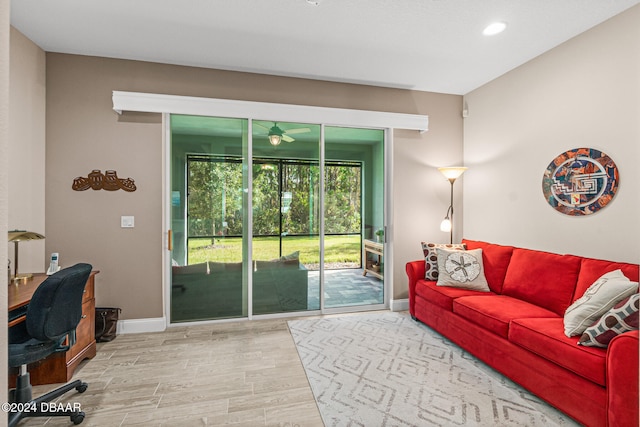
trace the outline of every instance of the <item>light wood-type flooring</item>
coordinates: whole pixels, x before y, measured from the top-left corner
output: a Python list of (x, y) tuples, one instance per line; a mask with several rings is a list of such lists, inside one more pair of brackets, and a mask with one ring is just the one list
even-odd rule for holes
[[(82, 394), (72, 391), (61, 398), (60, 402), (79, 402), (86, 416), (82, 426), (229, 426), (279, 426), (286, 427), (323, 426), (321, 418), (285, 319), (272, 319), (205, 325), (172, 327), (161, 333), (153, 333), (120, 335), (112, 342), (99, 344), (96, 358), (84, 362), (74, 376), (88, 383), (89, 389)], [(23, 421), (19, 426), (56, 425), (72, 425), (68, 417), (45, 419), (32, 418)], [(34, 396), (41, 395), (55, 386), (34, 386)]]

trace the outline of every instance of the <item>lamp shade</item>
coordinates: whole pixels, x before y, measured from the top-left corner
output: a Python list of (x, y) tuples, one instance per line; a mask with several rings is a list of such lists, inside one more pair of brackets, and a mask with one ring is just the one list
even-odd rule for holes
[(282, 139), (280, 135), (269, 135), (269, 142), (274, 146), (276, 146), (280, 144), (281, 140)]
[(270, 128), (268, 135), (270, 143), (274, 146), (276, 146), (280, 144), (284, 131), (277, 126), (277, 124), (274, 124), (274, 126)]
[(13, 230), (8, 232), (8, 242), (17, 242), (31, 240), (40, 240), (45, 238), (45, 236), (38, 233), (22, 230)]
[(452, 230), (452, 224), (450, 219), (448, 218), (444, 218), (440, 225), (440, 230), (444, 232), (451, 232)]
[(19, 261), (18, 243), (22, 241), (36, 240), (40, 240), (45, 238), (45, 236), (41, 234), (24, 230), (13, 230), (8, 232), (8, 241), (14, 243), (14, 275), (12, 279), (14, 281), (18, 281), (24, 279), (28, 279), (33, 276), (30, 274), (22, 275), (18, 275), (18, 259)]
[(442, 168), (438, 168), (438, 169), (446, 178), (450, 180), (454, 180), (461, 176), (468, 168), (466, 167), (440, 167)]

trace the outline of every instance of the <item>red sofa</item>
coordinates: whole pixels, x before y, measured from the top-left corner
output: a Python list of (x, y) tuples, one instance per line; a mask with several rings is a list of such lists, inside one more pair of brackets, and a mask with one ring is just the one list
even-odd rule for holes
[(639, 377), (638, 360), (639, 344), (638, 331), (627, 332), (614, 338), (606, 349), (576, 345), (579, 337), (568, 338), (564, 333), (563, 318), (565, 310), (584, 293), (586, 289), (604, 273), (619, 269), (632, 281), (639, 281), (639, 264), (621, 263), (538, 251), (463, 239), (468, 249), (481, 248), (485, 274), (491, 293), (436, 285), (435, 281), (425, 280), (425, 260), (407, 262), (406, 271), (408, 276), (410, 313), (413, 318), (426, 324), (503, 374), (579, 422), (587, 426), (638, 426)]

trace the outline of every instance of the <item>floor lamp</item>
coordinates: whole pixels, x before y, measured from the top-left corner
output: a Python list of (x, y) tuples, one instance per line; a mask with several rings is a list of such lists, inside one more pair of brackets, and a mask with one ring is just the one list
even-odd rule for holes
[(443, 167), (438, 169), (449, 181), (451, 185), (450, 205), (449, 206), (445, 217), (440, 226), (441, 231), (448, 232), (450, 233), (450, 243), (453, 244), (453, 193), (453, 188), (455, 180), (463, 174), (467, 169), (467, 167)]
[(11, 280), (15, 282), (22, 280), (26, 280), (32, 277), (32, 274), (28, 274), (18, 275), (18, 244), (20, 241), (37, 240), (43, 239), (46, 237), (38, 233), (22, 230), (14, 230), (8, 232), (8, 242), (14, 242), (14, 274)]

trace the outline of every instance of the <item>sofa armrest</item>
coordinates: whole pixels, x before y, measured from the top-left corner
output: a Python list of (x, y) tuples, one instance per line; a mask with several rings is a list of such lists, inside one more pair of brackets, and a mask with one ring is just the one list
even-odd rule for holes
[(417, 281), (425, 277), (425, 260), (420, 260), (418, 261), (411, 261), (406, 264), (406, 271), (408, 278), (409, 304), (410, 314), (414, 317), (415, 295), (415, 289)]
[(624, 333), (618, 336), (611, 341), (607, 350), (606, 367), (607, 411), (607, 426), (639, 426), (638, 404), (639, 398), (639, 334), (637, 330)]

